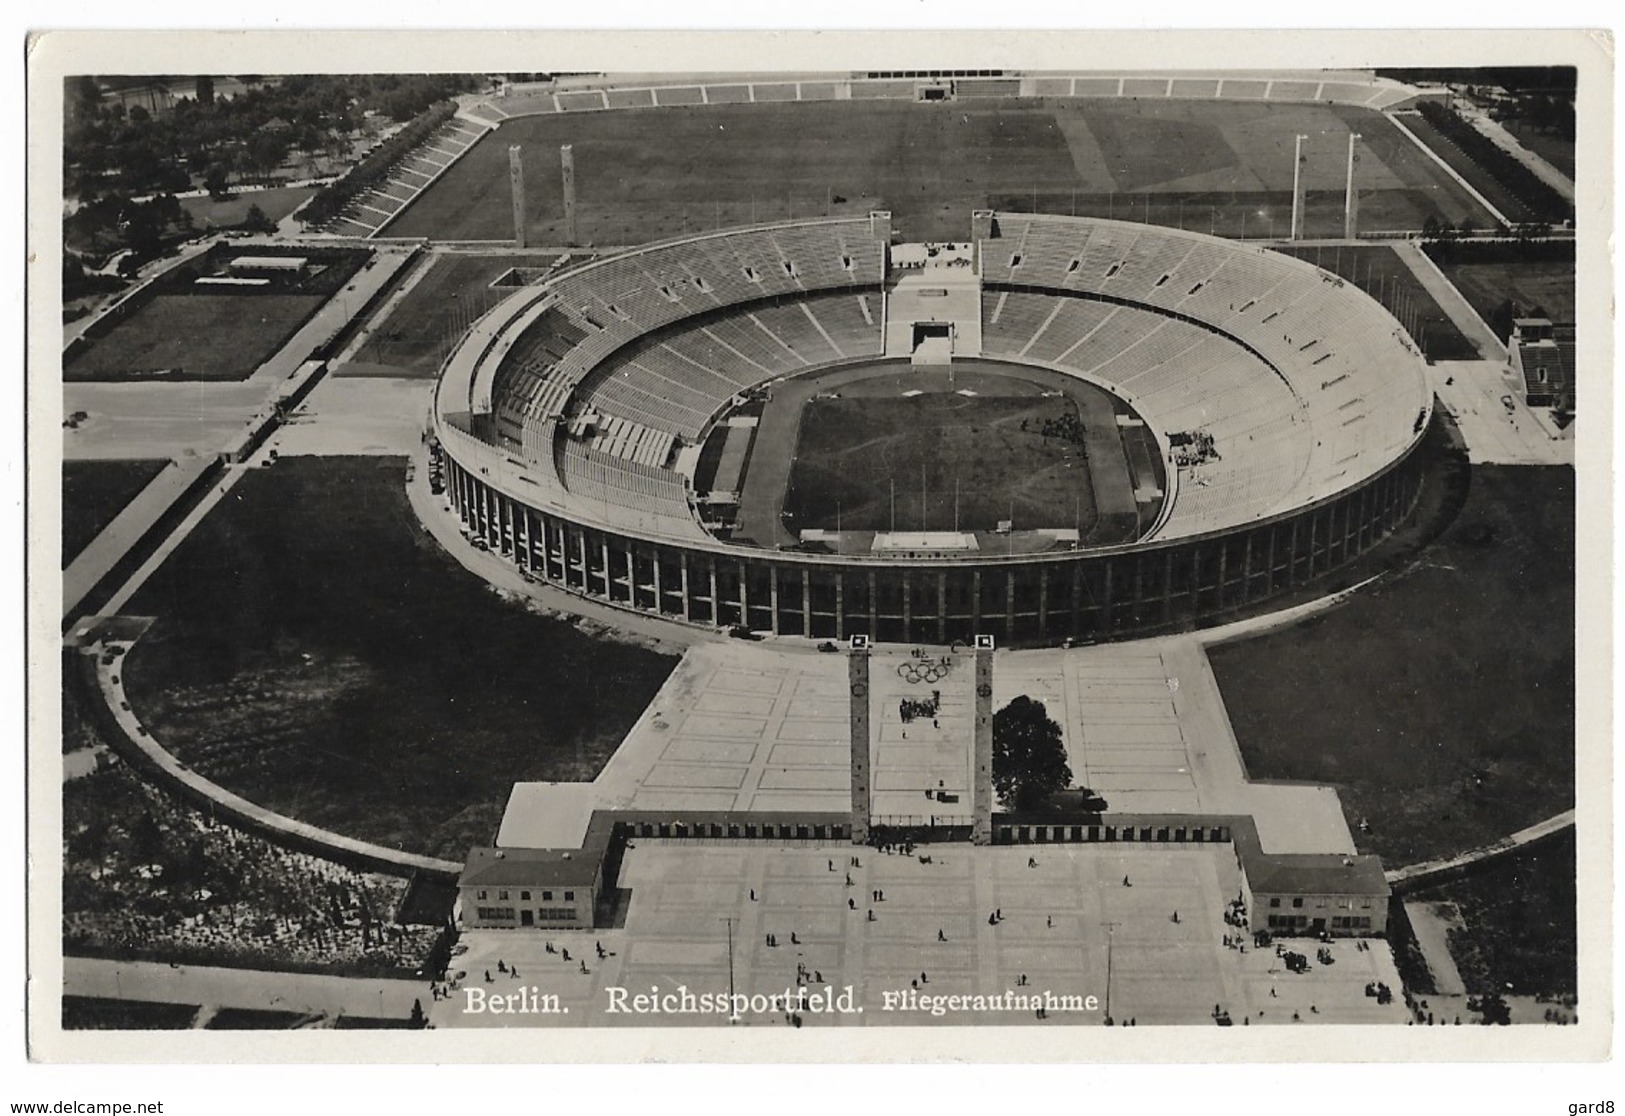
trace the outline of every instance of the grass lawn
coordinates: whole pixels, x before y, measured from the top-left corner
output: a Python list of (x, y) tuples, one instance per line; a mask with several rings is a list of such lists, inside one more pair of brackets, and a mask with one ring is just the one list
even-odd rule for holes
[(315, 187), (282, 187), (272, 189), (240, 192), (218, 201), (205, 196), (180, 199), (182, 207), (191, 214), (198, 229), (231, 228), (241, 225), (251, 207), (256, 206), (272, 221), (278, 221), (289, 214), (317, 191)]
[(675, 658), (585, 635), (567, 622), (543, 618), (499, 596), (443, 553), (418, 524), (406, 501), (401, 458), (295, 458), (252, 472), (161, 567), (126, 610), (158, 620), (130, 655), (125, 677), (133, 705), (158, 739), (197, 770), (265, 806), (348, 835), (422, 853), (460, 859), (471, 844), (492, 839), (514, 780), (591, 780), (667, 677)]
[(1021, 528), (1092, 525), (1096, 517), (1086, 455), (1078, 444), (1042, 434), (1045, 422), (1078, 421), (1078, 407), (1068, 398), (973, 396), (936, 392), (908, 398), (814, 399), (803, 411), (785, 506), (797, 528), (836, 528), (838, 505), (842, 530), (890, 530), (892, 523), (894, 481), (896, 529), (943, 531), (957, 529), (987, 531), (1011, 516)]
[[(1567, 467), (1473, 467), (1465, 507), (1410, 571), (1305, 625), (1211, 650), (1210, 657), (1252, 778), (1314, 781), (1336, 786), (1359, 845), (1396, 866), (1473, 848), (1574, 805), (1574, 558), (1575, 536), (1574, 473)], [(1362, 818), (1370, 820), (1369, 835), (1356, 828)]]
[(1287, 247), (1280, 251), (1312, 262), (1353, 282), (1381, 303), (1410, 329), (1430, 361), (1474, 360), (1480, 358), (1477, 348), (1460, 331), (1399, 255), (1387, 245)]
[[(398, 375), (414, 378), (434, 378), (452, 344), (464, 334), (475, 319), (502, 299), (516, 292), (517, 288), (490, 289), (490, 283), (513, 267), (537, 265), (539, 258), (533, 254), (458, 254), (435, 255), (427, 264), (428, 271), (394, 307), (388, 317), (378, 324), (353, 360), (363, 366), (380, 365), (395, 369)], [(343, 366), (335, 374), (345, 375)]]
[(1555, 322), (1570, 323), (1575, 321), (1576, 268), (1573, 262), (1547, 261), (1510, 263), (1440, 263), (1440, 269), (1488, 324), (1494, 327), (1496, 311), (1505, 300), (1512, 299), (1524, 313), (1537, 306), (1544, 308)]
[[(1341, 190), (1347, 134), (1352, 127), (1365, 135), (1365, 211), (1374, 228), (1419, 228), (1429, 213), (1487, 223), (1489, 215), (1376, 112), (1338, 106), (1212, 102), (1007, 101), (942, 104), (846, 102), (636, 110), (516, 119), (490, 133), (387, 228), (390, 235), (462, 240), (511, 237), (506, 149), (516, 143), (525, 149), (532, 242), (551, 245), (563, 241), (558, 147), (574, 144), (581, 238), (589, 244), (626, 244), (729, 225), (888, 209), (908, 239), (957, 239), (966, 236), (970, 210), (995, 205), (1104, 214), (1116, 194), (1117, 216), (1129, 218), (1135, 192), (1191, 198), (1189, 228), (1209, 228), (1208, 206), (1219, 231), (1233, 231), (1241, 214), (1273, 203), (1284, 231), (1292, 176), (1292, 136), (1303, 131), (1314, 137), (1312, 192)], [(1312, 228), (1335, 219), (1334, 206), (1312, 206)], [(1252, 235), (1267, 235), (1264, 221), (1254, 219)], [(1176, 205), (1158, 208), (1174, 224)]]
[(1577, 928), (1576, 847), (1573, 829), (1467, 877), (1416, 893), (1415, 899), (1454, 904), (1462, 926), (1449, 932), (1450, 952), (1470, 994), (1493, 992), (1558, 996), (1577, 992)]
[(166, 460), (94, 460), (63, 462), (62, 527), (62, 564), (64, 568), (104, 529), (131, 500), (170, 463)]
[(63, 376), (66, 381), (102, 381), (132, 379), (177, 378), (192, 380), (242, 380), (249, 376), (284, 344), (327, 299), (321, 295), (162, 295), (154, 297), (90, 346), (77, 351), (65, 364)]
[(62, 1030), (184, 1030), (190, 1028), (199, 1010), (198, 1005), (175, 1004), (95, 997), (64, 995), (62, 999)]

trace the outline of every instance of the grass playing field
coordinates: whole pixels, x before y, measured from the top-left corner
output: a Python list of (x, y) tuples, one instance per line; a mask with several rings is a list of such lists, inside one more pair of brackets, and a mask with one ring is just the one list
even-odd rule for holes
[(1042, 434), (1045, 425), (1078, 421), (1077, 407), (1068, 399), (932, 393), (909, 398), (816, 399), (804, 409), (785, 507), (796, 526), (835, 529), (838, 513), (843, 530), (993, 530), (1001, 520), (1013, 519), (1019, 529), (1093, 524), (1095, 517), (1087, 456), (1080, 444)]
[(513, 781), (591, 779), (671, 671), (672, 657), (587, 636), (568, 623), (541, 617), (499, 596), (452, 561), (427, 537), (406, 503), (400, 458), (288, 458), (244, 478), (230, 500), (208, 516), (138, 594), (127, 611), (158, 620), (129, 656), (126, 679), (133, 703), (156, 738), (199, 771), (262, 805), (345, 834), (422, 853), (460, 859), (472, 843), (491, 840)]
[(93, 461), (66, 461), (63, 465), (62, 520), (62, 561), (64, 568), (103, 530), (132, 499), (169, 464), (166, 460), (97, 460)]
[[(1257, 236), (1286, 231), (1294, 135), (1308, 133), (1311, 233), (1342, 221), (1335, 194), (1343, 187), (1347, 136), (1352, 127), (1365, 137), (1360, 173), (1365, 224), (1378, 228), (1419, 228), (1428, 214), (1486, 224), (1489, 215), (1378, 113), (1340, 106), (1207, 102), (1021, 101), (966, 104), (815, 103), (622, 111), (516, 119), (493, 131), (387, 228), (390, 235), (470, 240), (511, 238), (506, 149), (514, 143), (525, 148), (531, 242), (556, 245), (563, 239), (558, 147), (574, 144), (582, 241), (597, 244), (628, 244), (721, 226), (887, 208), (910, 240), (965, 237), (970, 210), (988, 205), (1119, 216)], [(1134, 194), (1162, 199), (1152, 213), (1133, 213)], [(1238, 228), (1243, 214), (1255, 215), (1246, 231)]]
[(290, 338), (327, 299), (318, 295), (187, 295), (157, 295), (95, 344), (78, 351), (64, 364), (64, 379), (70, 381), (176, 378), (195, 380), (243, 380)]
[[(1250, 773), (1254, 779), (1308, 780), (1336, 785), (1358, 843), (1395, 866), (1463, 851), (1574, 805), (1575, 659), (1573, 647), (1575, 543), (1574, 472), (1566, 467), (1475, 467), (1463, 510), (1410, 572), (1294, 629), (1211, 649), (1210, 657)], [(1357, 829), (1362, 817), (1371, 820), (1369, 835)]]

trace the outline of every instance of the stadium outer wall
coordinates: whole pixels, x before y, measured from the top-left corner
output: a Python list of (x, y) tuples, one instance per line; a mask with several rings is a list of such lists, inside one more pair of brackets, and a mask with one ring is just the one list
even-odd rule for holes
[(1350, 489), (1293, 511), (1204, 535), (1071, 552), (948, 560), (901, 560), (760, 550), (722, 543), (681, 543), (596, 527), (528, 504), (492, 481), (506, 474), (504, 453), (442, 425), (448, 499), (467, 532), (519, 566), (528, 578), (602, 602), (680, 622), (709, 626), (741, 626), (778, 635), (840, 640), (859, 633), (884, 642), (946, 643), (980, 632), (997, 635), (1006, 644), (1037, 645), (1122, 639), (1187, 628), (1241, 607), (1256, 605), (1340, 569), (1381, 543), (1410, 517), (1421, 494), (1423, 466), (1417, 443), (1385, 469)]

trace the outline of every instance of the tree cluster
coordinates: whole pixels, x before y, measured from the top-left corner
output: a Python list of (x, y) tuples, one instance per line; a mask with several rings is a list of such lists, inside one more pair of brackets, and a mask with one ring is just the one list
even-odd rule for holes
[(1437, 102), (1423, 102), (1418, 105), (1419, 112), (1428, 123), (1457, 146), (1469, 159), (1498, 181), (1538, 220), (1554, 223), (1567, 221), (1573, 217), (1572, 207), (1561, 195), (1526, 166), (1450, 108)]
[(471, 75), (290, 75), (227, 98), (215, 96), (212, 82), (194, 78), (196, 96), (178, 99), (171, 110), (155, 114), (142, 107), (103, 102), (99, 80), (85, 75), (67, 80), (64, 146), (65, 187), (70, 195), (88, 199), (107, 194), (139, 195), (183, 190), (209, 176), (222, 182), (229, 176), (252, 179), (270, 174), (294, 151), (342, 156), (368, 112), (376, 112), (398, 122), (408, 121), (436, 102), (477, 85)]

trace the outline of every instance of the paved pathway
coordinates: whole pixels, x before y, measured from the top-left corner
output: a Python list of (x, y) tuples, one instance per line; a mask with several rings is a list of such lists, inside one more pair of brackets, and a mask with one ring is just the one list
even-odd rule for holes
[(1443, 274), (1415, 241), (1396, 241), (1392, 246), (1397, 256), (1404, 262), (1457, 328), (1477, 349), (1484, 360), (1504, 362), (1508, 354), (1505, 346), (1460, 292)]
[(161, 963), (68, 957), (64, 958), (63, 994), (70, 995), (201, 1005), (207, 1010), (227, 1007), (374, 1018), (408, 1018), (414, 1000), (421, 1000), (426, 1011), (431, 1004), (427, 982), (358, 978), (187, 965), (175, 966)]
[(1575, 424), (1558, 433), (1547, 415), (1531, 411), (1522, 400), (1523, 387), (1502, 362), (1442, 362), (1428, 368), (1429, 380), (1436, 396), (1457, 424), (1467, 448), (1469, 461), (1478, 464), (1546, 465), (1573, 464), (1575, 457)]
[(1407, 916), (1434, 982), (1436, 994), (1459, 997), (1467, 991), (1449, 948), (1448, 937), (1448, 926), (1437, 904), (1407, 901), (1404, 905)]
[(1435, 877), (1459, 871), (1467, 866), (1513, 853), (1535, 842), (1575, 825), (1576, 813), (1573, 808), (1541, 821), (1490, 844), (1447, 859), (1418, 863), (1387, 872), (1388, 879), (1391, 885), (1407, 885), (1407, 891), (1425, 886)]
[(1572, 204), (1575, 200), (1575, 189), (1573, 181), (1545, 159), (1524, 146), (1511, 132), (1476, 108), (1467, 108), (1461, 113), (1475, 128), (1520, 162)]

